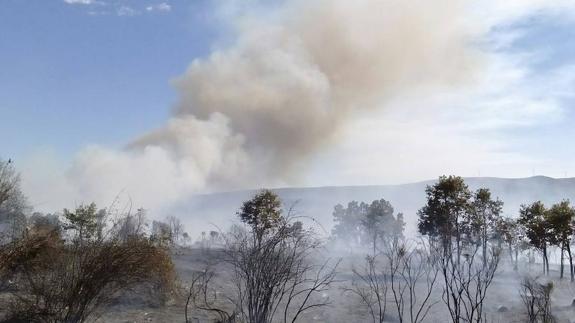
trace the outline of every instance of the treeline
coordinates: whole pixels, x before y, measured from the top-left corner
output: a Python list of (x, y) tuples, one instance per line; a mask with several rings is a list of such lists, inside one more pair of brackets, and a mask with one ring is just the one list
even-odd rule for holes
[[(537, 251), (542, 257), (543, 273), (549, 274), (549, 248), (556, 247), (560, 252), (560, 278), (564, 278), (565, 260), (567, 260), (571, 280), (574, 279), (573, 257), (571, 248), (575, 231), (575, 209), (567, 199), (547, 207), (540, 201), (522, 205), (515, 217), (503, 215), (503, 201), (494, 197), (488, 188), (480, 188), (472, 193), (461, 177), (453, 176), (442, 176), (435, 185), (426, 187), (427, 204), (418, 211), (418, 232), (422, 237), (426, 237), (436, 246), (441, 246), (447, 253), (453, 245), (459, 258), (463, 250), (478, 245), (484, 263), (489, 250), (493, 246), (505, 251), (517, 271), (519, 258), (527, 252)], [(370, 204), (354, 201), (348, 203), (347, 207), (336, 205), (333, 212), (334, 226), (331, 239), (344, 242), (347, 247), (371, 246), (372, 252), (378, 249), (377, 244), (385, 244), (403, 237), (405, 224), (402, 212), (395, 215), (391, 203), (382, 199), (374, 201)], [(533, 257), (529, 254), (529, 260), (533, 262)]]
[[(533, 251), (541, 253), (544, 274), (549, 276), (549, 249), (556, 246), (560, 251), (560, 278), (564, 277), (565, 259), (568, 259), (571, 282), (575, 278), (571, 248), (575, 231), (575, 210), (567, 199), (547, 207), (540, 201), (522, 205), (515, 218), (502, 216), (503, 201), (493, 197), (488, 188), (481, 188), (472, 192), (460, 176), (442, 176), (437, 183), (426, 188), (426, 203), (418, 212), (418, 237), (409, 240), (403, 237), (404, 222), (401, 213), (394, 216), (391, 204), (383, 199), (368, 204), (351, 201), (346, 208), (337, 204), (333, 213), (335, 225), (331, 235), (334, 240), (343, 241), (350, 246), (370, 245), (370, 253), (363, 268), (353, 269), (356, 279), (348, 289), (366, 306), (374, 322), (383, 322), (390, 297), (399, 321), (420, 322), (425, 320), (433, 304), (430, 300), (433, 289), (441, 286), (442, 292), (441, 297), (449, 313), (452, 322), (481, 322), (485, 319), (484, 300), (496, 274), (502, 255), (505, 249), (515, 271), (518, 271), (519, 257), (527, 253), (531, 264)], [(547, 282), (541, 282), (527, 273), (522, 279), (519, 293), (525, 306), (526, 322), (552, 322), (550, 295), (554, 284)], [(413, 293), (417, 284), (421, 285), (418, 296)]]

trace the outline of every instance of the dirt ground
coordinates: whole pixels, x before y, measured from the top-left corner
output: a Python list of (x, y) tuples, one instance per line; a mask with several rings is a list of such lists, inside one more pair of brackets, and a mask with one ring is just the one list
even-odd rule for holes
[[(349, 281), (354, 278), (351, 269), (360, 265), (364, 259), (358, 255), (343, 255), (341, 264), (338, 270), (338, 282), (328, 292), (320, 296), (326, 298), (331, 302), (330, 306), (317, 309), (302, 318), (301, 322), (324, 322), (328, 323), (371, 322), (371, 318), (367, 314), (367, 310), (355, 296), (344, 290), (350, 285)], [(98, 322), (122, 323), (135, 322), (185, 322), (184, 311), (185, 303), (184, 297), (175, 297), (163, 306), (147, 299), (146, 295), (134, 291), (124, 296), (104, 311)], [(520, 278), (528, 272), (517, 273), (509, 269), (504, 259), (489, 291), (486, 301), (487, 322), (500, 323), (526, 322), (523, 306), (519, 294)], [(215, 250), (197, 249), (182, 249), (174, 252), (173, 257), (180, 281), (184, 287), (191, 278), (193, 273), (202, 269), (208, 261), (215, 259), (219, 253)], [(554, 278), (555, 287), (552, 296), (552, 312), (558, 323), (564, 322), (569, 323), (575, 322), (575, 307), (571, 305), (575, 297), (575, 283), (570, 282), (568, 277), (561, 281)], [(434, 290), (432, 298), (435, 304), (425, 322), (449, 322), (448, 314), (442, 299), (442, 286), (437, 286)], [(390, 299), (387, 308), (387, 322), (397, 322), (394, 306)], [(213, 322), (201, 313), (190, 313), (193, 323)], [(530, 271), (533, 275), (539, 274), (540, 266), (533, 265)], [(559, 278), (558, 268), (554, 268), (551, 272), (550, 277)], [(0, 305), (6, 306), (6, 295), (0, 294)]]

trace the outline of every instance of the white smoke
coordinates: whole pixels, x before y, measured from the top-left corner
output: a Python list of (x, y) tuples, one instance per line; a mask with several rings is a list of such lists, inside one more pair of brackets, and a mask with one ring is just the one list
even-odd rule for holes
[(340, 130), (357, 112), (383, 108), (389, 100), (434, 86), (446, 87), (472, 80), (474, 71), (481, 66), (481, 54), (474, 46), (488, 28), (470, 28), (469, 2), (462, 0), (295, 0), (286, 2), (263, 20), (258, 16), (243, 15), (235, 20), (237, 38), (231, 45), (213, 52), (207, 57), (194, 60), (186, 71), (175, 83), (180, 97), (171, 119), (163, 126), (134, 140), (121, 151), (93, 146), (80, 152), (67, 176), (67, 181), (78, 194), (77, 200), (111, 201), (120, 192), (128, 193), (136, 203), (145, 207), (160, 207), (193, 193), (215, 190), (285, 184), (297, 177), (309, 158), (336, 138)]

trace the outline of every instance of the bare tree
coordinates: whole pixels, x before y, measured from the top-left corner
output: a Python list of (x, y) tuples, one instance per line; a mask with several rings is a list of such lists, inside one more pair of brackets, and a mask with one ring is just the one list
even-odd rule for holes
[(122, 216), (115, 220), (112, 230), (114, 236), (122, 241), (127, 241), (134, 238), (142, 237), (145, 235), (148, 224), (146, 217), (146, 213), (144, 209), (140, 208), (133, 214), (129, 212), (126, 215)]
[(476, 245), (467, 253), (462, 254), (463, 259), (458, 261), (459, 257), (451, 252), (446, 255), (444, 249), (438, 263), (442, 276), (444, 285), (443, 300), (447, 307), (453, 322), (483, 322), (484, 316), (484, 302), (487, 295), (487, 291), (492, 282), (498, 266), (500, 258), (500, 249), (491, 247), (488, 251), (485, 264), (477, 258), (483, 258), (478, 255), (479, 246)]
[(181, 239), (184, 232), (184, 227), (180, 219), (174, 216), (169, 216), (166, 218), (166, 222), (169, 227), (170, 233), (171, 231), (172, 242), (176, 245), (180, 244), (180, 239)]
[(319, 243), (310, 236), (309, 232), (297, 230), (291, 225), (286, 223), (271, 234), (267, 234), (262, 240), (254, 240), (250, 233), (237, 227), (227, 247), (227, 262), (232, 265), (234, 275), (233, 280), (237, 294), (237, 306), (240, 310), (243, 317), (249, 322), (271, 322), (274, 317), (280, 315), (283, 322), (296, 322), (301, 315), (311, 309), (321, 307), (329, 304), (329, 300), (315, 298), (325, 292), (334, 281), (338, 263), (332, 264), (329, 260), (319, 265), (314, 265), (310, 260), (311, 254), (318, 251)]
[[(417, 249), (405, 243), (400, 243), (396, 242), (391, 245), (385, 253), (388, 265), (387, 274), (393, 297), (393, 302), (396, 308), (399, 322), (408, 321), (414, 323), (423, 322), (431, 309), (437, 302), (432, 301), (431, 296), (437, 281), (439, 270), (437, 263), (437, 257), (428, 251), (422, 243)], [(415, 290), (418, 284), (424, 284), (424, 289)]]
[(521, 283), (521, 288), (520, 295), (526, 310), (527, 320), (530, 323), (553, 323), (555, 320), (551, 313), (551, 293), (553, 289), (553, 283), (550, 282), (545, 284), (539, 283), (536, 278), (524, 277)]
[(28, 204), (26, 198), (20, 188), (20, 179), (11, 160), (6, 161), (0, 160), (0, 244), (13, 241), (19, 238), (25, 233), (26, 225), (26, 218), (25, 214), (28, 210)]
[(328, 305), (330, 299), (319, 296), (326, 291), (335, 280), (336, 270), (339, 262), (333, 263), (328, 260), (318, 265), (311, 261), (311, 256), (318, 252), (321, 242), (313, 236), (313, 231), (303, 229), (302, 223), (296, 220), (289, 211), (287, 217), (283, 215), (279, 198), (276, 194), (268, 190), (263, 190), (244, 203), (238, 215), (247, 226), (243, 227), (236, 226), (226, 238), (226, 261), (232, 268), (234, 285), (236, 292), (235, 300), (239, 315), (248, 322), (259, 323), (267, 323), (278, 317), (284, 322), (296, 322), (302, 315), (310, 310)]
[(365, 259), (365, 267), (361, 270), (353, 269), (353, 271), (355, 278), (352, 282), (352, 287), (345, 290), (358, 296), (362, 304), (366, 306), (374, 323), (382, 323), (385, 319), (387, 304), (386, 300), (388, 291), (388, 283), (383, 272), (378, 264), (376, 257), (368, 255)]
[(14, 168), (12, 161), (9, 159), (8, 161), (4, 161), (0, 159), (0, 205), (6, 202), (15, 191), (19, 191), (19, 187), (20, 179)]
[(151, 239), (157, 244), (161, 246), (166, 247), (173, 245), (173, 240), (172, 231), (170, 227), (167, 223), (160, 221), (153, 221), (151, 231)]

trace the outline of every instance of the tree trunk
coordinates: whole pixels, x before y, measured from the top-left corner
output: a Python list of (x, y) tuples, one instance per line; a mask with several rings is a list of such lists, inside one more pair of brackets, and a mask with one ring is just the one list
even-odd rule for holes
[(545, 263), (546, 273), (545, 273), (548, 277), (549, 273), (549, 264), (547, 248), (546, 246), (544, 250)]
[(483, 262), (483, 266), (486, 267), (487, 265), (487, 225), (485, 217), (484, 217), (483, 221), (484, 221), (483, 225), (482, 240), (482, 248)]
[(574, 274), (573, 262), (572, 255), (571, 251), (570, 244), (567, 244), (567, 251), (569, 259), (570, 275), (571, 281), (573, 282), (575, 277), (574, 276), (575, 272)]
[(511, 244), (508, 244), (508, 248), (511, 264), (512, 264), (516, 263), (514, 261), (513, 253), (513, 249)]
[(547, 254), (547, 249), (545, 246), (543, 249), (543, 265), (544, 275), (548, 275), (549, 274), (549, 270)]
[(564, 246), (562, 243), (560, 253), (560, 279), (563, 279), (564, 273)]
[(483, 256), (483, 266), (486, 267), (487, 265), (487, 242), (484, 237), (482, 248)]

